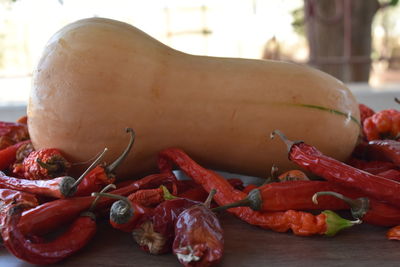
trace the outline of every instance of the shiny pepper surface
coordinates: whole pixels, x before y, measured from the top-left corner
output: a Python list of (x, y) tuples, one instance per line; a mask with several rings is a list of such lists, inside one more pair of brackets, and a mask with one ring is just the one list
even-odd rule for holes
[(208, 208), (203, 204), (190, 207), (181, 213), (177, 219), (175, 227), (175, 238), (173, 244), (173, 252), (184, 266), (210, 266), (219, 262), (222, 258), (224, 241), (223, 236), (223, 230), (216, 215)]

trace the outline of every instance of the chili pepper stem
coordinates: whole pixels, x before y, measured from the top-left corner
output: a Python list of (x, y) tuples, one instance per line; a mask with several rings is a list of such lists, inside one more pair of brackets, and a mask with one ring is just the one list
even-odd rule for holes
[(254, 210), (261, 210), (262, 203), (261, 194), (259, 189), (255, 188), (248, 193), (247, 197), (239, 201), (222, 206), (217, 207), (212, 209), (212, 211), (217, 212), (228, 209), (238, 207), (249, 207)]
[(120, 156), (112, 163), (105, 168), (105, 169), (107, 173), (111, 173), (115, 172), (116, 168), (121, 165), (121, 164), (125, 159), (130, 151), (134, 143), (136, 134), (132, 128), (126, 128), (126, 132), (131, 134), (130, 139), (128, 145)]
[[(98, 193), (104, 193), (110, 190), (111, 189), (116, 189), (116, 186), (114, 184), (110, 184), (106, 186)], [(96, 207), (97, 203), (99, 200), (101, 196), (98, 195), (94, 200), (91, 205), (89, 209), (89, 211), (93, 211)]]
[(39, 165), (41, 167), (51, 172), (55, 172), (59, 170), (59, 168), (58, 164), (51, 164), (43, 162), (40, 158), (37, 158), (36, 161)]
[(335, 212), (328, 210), (326, 210), (321, 213), (325, 214), (326, 218), (326, 222), (327, 228), (325, 234), (327, 236), (333, 236), (337, 234), (340, 231), (347, 228), (352, 227), (352, 226), (357, 224), (361, 224), (363, 222), (359, 219), (352, 221), (348, 220), (341, 217), (337, 214)]
[(344, 202), (350, 206), (352, 216), (356, 219), (360, 219), (368, 212), (369, 208), (369, 200), (368, 198), (360, 197), (362, 198), (352, 199), (347, 197), (339, 193), (330, 191), (320, 191), (322, 192), (318, 192), (313, 195), (312, 200), (315, 204), (318, 204), (317, 198), (320, 196), (325, 195), (333, 196), (344, 201)]
[(213, 198), (217, 191), (216, 189), (212, 189), (209, 194), (207, 198), (204, 203), (204, 207), (205, 206), (208, 208), (210, 208), (212, 200), (213, 200)]
[(301, 141), (292, 141), (287, 138), (280, 130), (275, 130), (270, 134), (270, 138), (272, 139), (276, 136), (274, 135), (278, 135), (282, 141), (286, 144), (288, 152), (290, 151), (293, 145), (303, 142)]
[(280, 182), (280, 180), (278, 178), (278, 168), (274, 163), (271, 168), (270, 174), (270, 178), (269, 176), (262, 185), (270, 184), (271, 183), (276, 182)]
[(160, 188), (161, 188), (163, 192), (163, 196), (165, 200), (169, 200), (174, 199), (177, 197), (173, 195), (172, 195), (167, 188), (163, 185), (161, 185)]
[(97, 166), (104, 156), (105, 154), (108, 150), (106, 147), (101, 154), (99, 156), (85, 171), (70, 187), (71, 188), (67, 191), (67, 195), (71, 195), (73, 193), (70, 191), (74, 191), (77, 187), (82, 181), (87, 174), (95, 167)]
[(94, 192), (91, 196), (101, 197), (105, 197), (112, 198), (120, 200), (118, 201), (113, 203), (113, 204), (110, 211), (110, 216), (111, 220), (116, 222), (119, 224), (123, 224), (129, 221), (129, 219), (133, 216), (134, 212), (133, 206), (132, 205), (128, 198), (127, 198), (123, 196), (106, 193), (101, 192), (99, 193)]

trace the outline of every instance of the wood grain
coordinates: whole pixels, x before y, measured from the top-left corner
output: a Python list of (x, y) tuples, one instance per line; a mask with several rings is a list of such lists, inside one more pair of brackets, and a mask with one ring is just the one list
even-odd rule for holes
[[(335, 237), (329, 238), (320, 236), (308, 237), (297, 237), (290, 233), (278, 233), (249, 225), (228, 214), (223, 214), (220, 218), (225, 231), (225, 251), (223, 260), (218, 266), (325, 266), (400, 266), (400, 242), (386, 240), (385, 235), (387, 228), (368, 225), (360, 225), (344, 231)], [(98, 233), (94, 239), (84, 250), (60, 263), (56, 266), (161, 266), (170, 267), (181, 266), (173, 255), (166, 255), (154, 256), (141, 251), (133, 241), (130, 235), (114, 230), (103, 221), (99, 226)], [(21, 267), (33, 266), (15, 258), (7, 252), (5, 248), (0, 248), (0, 266)]]

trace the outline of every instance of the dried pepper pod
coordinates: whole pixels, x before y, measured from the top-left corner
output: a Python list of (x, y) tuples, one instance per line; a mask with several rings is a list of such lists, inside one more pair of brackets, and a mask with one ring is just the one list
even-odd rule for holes
[(27, 125), (22, 123), (14, 122), (7, 122), (1, 121), (0, 124), (0, 149), (4, 149), (10, 145), (29, 139), (29, 135)]
[(22, 179), (6, 176), (4, 173), (0, 172), (0, 187), (5, 188), (17, 190), (32, 193), (37, 195), (55, 198), (62, 198), (69, 197), (73, 196), (76, 191), (77, 187), (88, 172), (90, 172), (102, 159), (107, 150), (106, 148), (101, 154), (77, 180), (69, 176), (58, 177), (48, 180), (32, 180)]
[(392, 240), (400, 240), (400, 225), (393, 227), (387, 231), (386, 235), (387, 239)]
[(387, 139), (398, 139), (400, 134), (400, 111), (393, 109), (385, 109), (387, 110), (382, 110), (365, 119), (363, 125), (363, 131), (365, 136), (368, 141), (374, 140)]
[(20, 148), (30, 143), (29, 139), (25, 141), (22, 141), (8, 147), (1, 150), (0, 151), (0, 170), (6, 170), (13, 164), (14, 164), (17, 158), (17, 153)]
[[(317, 215), (305, 212), (290, 210), (282, 212), (263, 212), (255, 211), (248, 207), (237, 207), (227, 210), (250, 224), (280, 232), (284, 232), (290, 229), (297, 235), (307, 236), (317, 234), (331, 236), (343, 229), (347, 228), (359, 223), (359, 220), (351, 221), (342, 218), (332, 211), (325, 211)], [(160, 152), (158, 160), (159, 166), (165, 173), (171, 172), (174, 163), (189, 177), (193, 179), (196, 183), (201, 184), (208, 193), (213, 189), (217, 189), (217, 193), (214, 198), (217, 203), (222, 206), (241, 201), (246, 198), (246, 194), (241, 191), (234, 189), (223, 177), (212, 171), (204, 168), (195, 162), (185, 153), (181, 150), (176, 148), (170, 148)]]
[[(95, 199), (92, 204), (89, 210), (81, 213), (79, 217), (75, 219), (66, 231), (55, 239), (49, 242), (33, 242), (24, 236), (18, 226), (19, 221), (22, 213), (22, 209), (20, 205), (11, 208), (4, 227), (1, 232), (4, 242), (5, 247), (18, 258), (30, 263), (39, 265), (52, 264), (56, 263), (74, 254), (88, 244), (95, 234), (97, 230), (96, 217), (93, 212), (97, 199)], [(107, 190), (110, 188), (108, 187), (103, 190)]]
[(66, 175), (67, 172), (71, 165), (65, 158), (62, 154), (60, 150), (53, 148), (47, 148), (33, 151), (23, 160), (22, 165), (12, 171), (15, 173), (26, 179), (33, 180), (45, 180)]
[[(54, 230), (61, 225), (69, 222), (78, 216), (82, 212), (88, 209), (95, 198), (87, 195), (86, 197), (75, 197), (64, 199), (59, 199), (44, 203), (34, 208), (24, 212), (22, 217), (19, 223), (19, 227), (24, 234), (40, 234), (47, 233)], [(124, 186), (110, 192), (112, 194), (126, 196), (140, 189), (152, 188), (156, 188), (162, 185), (172, 184), (176, 183), (176, 178), (166, 174), (152, 174), (141, 179), (132, 181)], [(99, 210), (108, 209), (115, 200), (107, 198), (101, 198), (98, 202), (97, 206)], [(176, 192), (176, 186), (173, 186), (174, 190), (173, 193)]]
[(181, 198), (174, 198), (176, 199), (167, 200), (158, 205), (148, 216), (145, 216), (132, 232), (134, 239), (143, 250), (153, 254), (161, 254), (170, 252), (172, 249), (172, 245), (174, 238), (174, 231), (176, 220), (180, 213), (190, 207), (199, 203), (199, 202)]
[(391, 162), (397, 166), (399, 167), (400, 165), (400, 142), (395, 140), (373, 140), (364, 145), (364, 152), (366, 157), (371, 160), (375, 160)]
[(366, 105), (364, 104), (359, 104), (360, 116), (360, 121), (363, 126), (365, 120), (375, 114), (375, 111)]
[(223, 255), (224, 245), (223, 229), (217, 217), (214, 212), (210, 210), (210, 202), (215, 191), (211, 191), (209, 196), (204, 204), (195, 205), (181, 212), (176, 220), (175, 229), (175, 236), (173, 244), (173, 252), (181, 263), (186, 267), (193, 266), (209, 266), (217, 264), (221, 259)]
[(288, 140), (284, 134), (277, 130), (273, 133), (277, 135), (283, 140), (287, 147), (290, 160), (298, 165), (319, 176), (329, 181), (351, 188), (356, 189), (365, 194), (365, 196), (385, 201), (395, 206), (400, 207), (400, 195), (397, 193), (400, 192), (400, 183), (396, 181), (392, 180), (360, 170), (325, 155), (315, 148), (302, 142), (295, 142)]
[(106, 185), (114, 183), (116, 179), (115, 174), (116, 170), (122, 163), (130, 152), (135, 140), (135, 131), (131, 128), (127, 128), (126, 132), (130, 134), (130, 140), (127, 146), (120, 156), (112, 163), (107, 166), (104, 164), (100, 164), (98, 165), (88, 173), (87, 173), (78, 186), (76, 191), (75, 196), (88, 196), (93, 192), (97, 192)]

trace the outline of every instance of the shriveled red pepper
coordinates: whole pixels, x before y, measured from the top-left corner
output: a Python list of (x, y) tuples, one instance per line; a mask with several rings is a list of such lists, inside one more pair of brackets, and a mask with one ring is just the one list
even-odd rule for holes
[(29, 135), (27, 127), (27, 125), (25, 124), (20, 123), (16, 122), (7, 122), (1, 121), (0, 124), (0, 149), (4, 149), (10, 145), (29, 139)]
[[(359, 221), (353, 222), (344, 219), (331, 211), (325, 211), (318, 215), (314, 215), (310, 213), (298, 211), (290, 210), (283, 212), (263, 212), (255, 211), (248, 207), (238, 207), (227, 210), (250, 224), (259, 226), (263, 228), (270, 229), (280, 232), (284, 232), (290, 229), (297, 235), (307, 236), (318, 234), (332, 236), (342, 229), (350, 227)], [(240, 201), (246, 198), (246, 194), (241, 191), (234, 189), (223, 177), (212, 171), (202, 167), (195, 162), (185, 153), (181, 149), (172, 148), (160, 151), (158, 160), (159, 168), (165, 172), (172, 171), (172, 162), (179, 166), (182, 171), (189, 177), (193, 179), (196, 183), (201, 184), (208, 193), (213, 189), (217, 190), (214, 200), (221, 206)]]
[(193, 266), (209, 266), (217, 264), (221, 259), (223, 255), (224, 245), (223, 229), (215, 213), (210, 210), (210, 206), (211, 198), (209, 197), (204, 204), (197, 204), (181, 212), (176, 220), (175, 229), (175, 236), (173, 244), (173, 252), (181, 263), (186, 267)]
[(389, 240), (400, 240), (400, 225), (393, 227), (387, 231), (386, 236)]
[[(19, 227), (24, 234), (40, 234), (47, 233), (54, 230), (61, 225), (69, 222), (78, 216), (82, 212), (88, 209), (95, 198), (91, 196), (87, 196), (85, 197), (76, 197), (64, 199), (60, 199), (45, 203), (23, 213), (23, 215), (19, 223)], [(112, 194), (126, 196), (138, 190), (148, 188), (156, 188), (161, 185), (165, 185), (169, 183), (176, 183), (176, 178), (166, 174), (153, 174), (138, 180), (131, 181), (129, 185), (119, 188), (110, 192)], [(96, 205), (101, 210), (109, 207), (116, 200), (105, 198), (101, 198)], [(174, 185), (173, 195), (177, 191)]]
[(28, 121), (28, 119), (27, 115), (24, 115), (20, 117), (15, 121), (18, 123), (27, 125)]
[(396, 169), (391, 169), (387, 170), (377, 174), (379, 176), (392, 180), (400, 182), (400, 170)]
[(135, 137), (135, 133), (132, 128), (127, 128), (126, 132), (130, 134), (130, 140), (127, 146), (121, 155), (112, 163), (107, 166), (103, 164), (99, 164), (86, 175), (82, 180), (78, 186), (76, 191), (75, 196), (88, 196), (93, 192), (97, 192), (106, 185), (114, 183), (116, 179), (115, 176), (116, 169), (120, 166), (125, 159), (129, 153), (134, 143)]
[(13, 145), (9, 146), (8, 147), (1, 150), (0, 151), (0, 170), (4, 170), (8, 169), (10, 165), (11, 165), (16, 161), (16, 157), (18, 149), (23, 146), (31, 142), (28, 140), (24, 141), (22, 141)]
[(31, 152), (23, 161), (21, 165), (16, 165), (13, 172), (23, 178), (31, 180), (46, 180), (66, 175), (67, 172), (71, 165), (65, 158), (62, 154), (61, 151), (55, 148), (46, 148)]
[(361, 197), (355, 198), (351, 198), (345, 195), (341, 194), (337, 192), (328, 191), (326, 192), (317, 192), (313, 197), (313, 201), (316, 201), (317, 197), (324, 196), (333, 196), (344, 201), (350, 208), (352, 214), (354, 218), (359, 219), (367, 223), (380, 226), (390, 226), (400, 225), (400, 210), (399, 208), (380, 201), (375, 200), (371, 198)]
[(281, 182), (291, 181), (306, 180), (310, 180), (307, 175), (303, 172), (299, 170), (293, 169), (295, 170), (290, 170), (283, 173), (278, 176), (278, 180)]
[(393, 109), (388, 109), (386, 110), (382, 110), (365, 119), (363, 126), (363, 131), (365, 136), (368, 141), (374, 140), (387, 139), (398, 139), (400, 132), (400, 111)]
[(106, 148), (103, 152), (80, 177), (76, 181), (73, 177), (67, 176), (59, 177), (47, 180), (32, 180), (22, 179), (6, 176), (4, 173), (0, 172), (0, 187), (5, 188), (17, 190), (34, 194), (47, 197), (56, 198), (62, 198), (69, 197), (73, 196), (76, 191), (76, 189), (79, 184), (89, 171), (91, 171), (98, 163), (102, 158), (107, 150)]
[(44, 243), (35, 243), (26, 238), (21, 231), (18, 226), (19, 221), (21, 217), (22, 211), (21, 206), (16, 206), (11, 208), (7, 219), (5, 225), (1, 231), (5, 247), (15, 256), (29, 263), (42, 265), (47, 264), (54, 264), (77, 252), (89, 242), (96, 233), (96, 223), (94, 213), (88, 211), (81, 214), (70, 226), (67, 231), (52, 241)]
[(319, 176), (329, 181), (340, 184), (346, 187), (357, 189), (368, 197), (385, 201), (395, 206), (400, 207), (400, 184), (399, 182), (395, 181), (360, 170), (325, 155), (315, 148), (302, 142), (294, 142), (290, 141), (279, 131), (275, 131), (274, 133), (280, 136), (287, 146), (290, 160), (298, 165)]
[(176, 220), (180, 213), (190, 207), (199, 203), (199, 202), (181, 198), (174, 198), (176, 199), (167, 200), (155, 207), (151, 213), (144, 217), (132, 232), (134, 239), (143, 250), (153, 254), (161, 254), (171, 252), (174, 238), (174, 231)]

